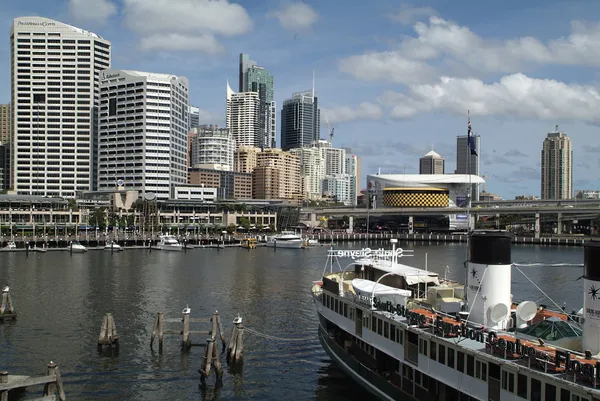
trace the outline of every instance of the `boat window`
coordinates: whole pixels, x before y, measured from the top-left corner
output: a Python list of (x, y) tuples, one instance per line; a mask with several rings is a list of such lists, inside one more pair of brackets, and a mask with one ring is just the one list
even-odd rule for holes
[(434, 341), (430, 341), (430, 358), (434, 360), (436, 360), (437, 350), (436, 346), (437, 346), (435, 342)]
[(502, 373), (502, 389), (503, 389), (512, 393), (514, 393), (514, 373), (511, 373), (503, 370)]
[(446, 358), (446, 353), (445, 346), (441, 344), (439, 344), (438, 353), (438, 362), (442, 363), (440, 364), (445, 364)]
[(389, 324), (386, 320), (384, 323), (384, 328), (383, 335), (385, 338), (389, 338)]
[(382, 319), (378, 319), (377, 326), (377, 333), (380, 335), (384, 334), (383, 333), (383, 328), (382, 330), (383, 323)]
[(397, 341), (401, 344), (403, 344), (403, 336), (404, 338), (403, 333), (404, 333), (403, 331), (398, 329), (397, 337)]
[(541, 383), (539, 380), (531, 378), (530, 400), (533, 401), (541, 401)]
[[(500, 380), (500, 367), (499, 365), (494, 363), (490, 363), (489, 366), (489, 375), (490, 377), (495, 379)], [(485, 362), (481, 362), (483, 363), (481, 364), (485, 366)]]
[(560, 401), (571, 401), (571, 395), (569, 390), (565, 389), (561, 389), (560, 395), (561, 393)]
[(372, 321), (371, 330), (374, 332), (376, 332), (377, 324), (377, 318), (374, 316), (372, 316)]
[(487, 381), (487, 363), (485, 362), (481, 362), (481, 369), (482, 367), (481, 376), (481, 380), (486, 381)]
[(396, 332), (397, 328), (392, 324), (390, 324), (390, 340), (396, 342)]
[(337, 314), (338, 310), (338, 301), (339, 303), (338, 299), (335, 299), (334, 308), (334, 310)]
[[(527, 376), (520, 374), (518, 374), (517, 379), (517, 394), (519, 397), (527, 399), (528, 397), (528, 385), (527, 380), (528, 380)], [(490, 372), (491, 374), (491, 369)]]
[(427, 356), (428, 354), (427, 350), (428, 346), (428, 341), (423, 339), (419, 339), (419, 353)]
[(450, 368), (454, 369), (454, 360), (455, 352), (453, 348), (448, 347), (447, 364), (447, 366), (452, 367)]
[(368, 316), (364, 316), (363, 321), (363, 326), (368, 329), (369, 327), (369, 322), (370, 320)]
[(459, 351), (458, 350), (457, 355), (456, 367), (459, 372), (463, 372), (464, 374), (464, 353)]
[(466, 370), (468, 375), (474, 377), (474, 356), (472, 355), (467, 355), (467, 368)]
[(544, 400), (547, 401), (556, 401), (556, 388), (555, 386), (548, 383), (546, 383), (545, 386), (545, 393)]
[(348, 313), (349, 311), (348, 318), (352, 321), (356, 320), (355, 319), (355, 309), (351, 307), (349, 307)]
[(344, 314), (343, 312), (344, 317), (348, 317), (348, 305), (345, 303), (343, 303), (343, 310)]

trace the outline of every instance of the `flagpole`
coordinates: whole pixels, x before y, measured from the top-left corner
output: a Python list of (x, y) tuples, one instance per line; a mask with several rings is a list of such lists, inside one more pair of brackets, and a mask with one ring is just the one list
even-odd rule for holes
[(467, 150), (466, 154), (467, 160), (467, 172), (469, 176), (469, 183), (467, 193), (467, 203), (466, 207), (467, 215), (467, 224), (466, 255), (466, 259), (464, 264), (465, 276), (465, 282), (464, 297), (467, 305), (469, 301), (468, 296), (468, 271), (469, 249), (470, 245), (471, 223), (471, 215), (470, 211), (472, 190), (471, 169), (471, 146), (470, 141), (471, 135), (470, 110), (468, 110), (468, 132), (466, 144)]

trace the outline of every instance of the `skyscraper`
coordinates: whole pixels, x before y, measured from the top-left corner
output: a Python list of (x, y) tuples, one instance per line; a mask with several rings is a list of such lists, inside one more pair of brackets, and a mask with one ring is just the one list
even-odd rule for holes
[(229, 129), (225, 128), (220, 128), (216, 125), (202, 125), (196, 128), (197, 133), (194, 139), (192, 139), (191, 154), (191, 167), (198, 168), (205, 168), (228, 171), (233, 171), (234, 165), (234, 161), (235, 141)]
[(432, 150), (422, 157), (420, 158), (419, 165), (419, 174), (445, 174), (445, 159), (440, 156), (439, 154)]
[(261, 148), (261, 141), (259, 116), (260, 102), (258, 93), (254, 92), (243, 92), (237, 93), (232, 90), (227, 82), (226, 95), (226, 126), (231, 132), (236, 143), (236, 149), (242, 146), (256, 147)]
[(10, 141), (11, 113), (10, 104), (0, 104), (0, 143), (8, 145)]
[(39, 17), (22, 17), (14, 19), (11, 31), (11, 110), (12, 114), (11, 141), (11, 155), (12, 185), (17, 194), (75, 197), (77, 191), (93, 189), (96, 172), (95, 160), (97, 137), (98, 78), (100, 71), (109, 68), (111, 53), (110, 42), (93, 33), (50, 19)]
[[(480, 176), (480, 135), (473, 135), (474, 147), (477, 154), (472, 154), (471, 148), (469, 144), (469, 139), (467, 135), (463, 136), (457, 136), (457, 154), (455, 174), (470, 174)], [(479, 201), (479, 193), (476, 183), (473, 186), (471, 197), (471, 201)]]
[(541, 199), (571, 199), (573, 195), (573, 154), (571, 140), (565, 133), (558, 131), (557, 125), (555, 132), (549, 133), (543, 143), (543, 148), (541, 152)]
[(258, 93), (260, 102), (259, 106), (260, 144), (260, 148), (276, 148), (276, 104), (274, 100), (274, 80), (272, 75), (263, 67), (257, 65), (256, 61), (251, 60), (247, 54), (240, 54), (239, 73), (239, 92), (254, 92)]
[(314, 90), (292, 94), (293, 97), (284, 101), (281, 115), (281, 146), (283, 150), (287, 150), (291, 149), (311, 146), (312, 143), (320, 139), (320, 111), (318, 107), (318, 99), (314, 94)]
[(196, 128), (200, 126), (200, 110), (198, 107), (190, 105), (189, 110), (189, 130)]
[[(189, 117), (188, 82), (187, 78), (173, 75), (121, 70), (107, 70), (100, 73), (100, 89), (101, 101), (99, 115), (98, 189), (103, 190), (115, 188), (121, 179), (125, 187), (147, 193), (154, 193), (160, 199), (170, 198), (170, 190), (173, 185), (183, 185), (187, 183), (188, 163), (188, 131)], [(135, 107), (133, 101), (135, 95)]]

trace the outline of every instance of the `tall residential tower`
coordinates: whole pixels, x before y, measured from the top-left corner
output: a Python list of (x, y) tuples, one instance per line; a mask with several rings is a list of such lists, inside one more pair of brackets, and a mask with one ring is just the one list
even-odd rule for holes
[(573, 196), (573, 152), (570, 138), (564, 133), (558, 131), (557, 125), (555, 132), (549, 133), (543, 143), (543, 148), (541, 152), (541, 199), (571, 199)]
[(232, 89), (227, 81), (226, 94), (226, 128), (229, 129), (236, 143), (236, 149), (241, 146), (245, 146), (261, 148), (261, 141), (259, 116), (260, 102), (258, 93), (254, 92), (245, 92), (235, 93)]
[(254, 92), (258, 93), (259, 101), (259, 116), (260, 148), (276, 148), (276, 104), (274, 100), (274, 80), (272, 75), (263, 67), (258, 65), (255, 61), (251, 60), (247, 54), (240, 54), (239, 71), (239, 92)]
[(14, 19), (11, 31), (11, 99), (12, 122), (11, 131), (11, 156), (12, 186), (18, 194), (67, 197), (74, 198), (77, 191), (93, 190), (96, 171), (94, 163), (97, 149), (96, 124), (97, 115), (99, 75), (101, 71), (110, 67), (111, 48), (110, 42), (93, 33), (51, 19), (39, 17), (21, 17)]

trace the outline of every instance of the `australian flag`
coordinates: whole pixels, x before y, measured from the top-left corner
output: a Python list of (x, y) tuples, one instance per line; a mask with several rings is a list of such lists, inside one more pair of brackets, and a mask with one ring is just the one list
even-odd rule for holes
[(470, 150), (470, 154), (473, 155), (477, 156), (476, 146), (475, 139), (473, 135), (471, 126), (470, 117), (468, 119), (468, 143)]

